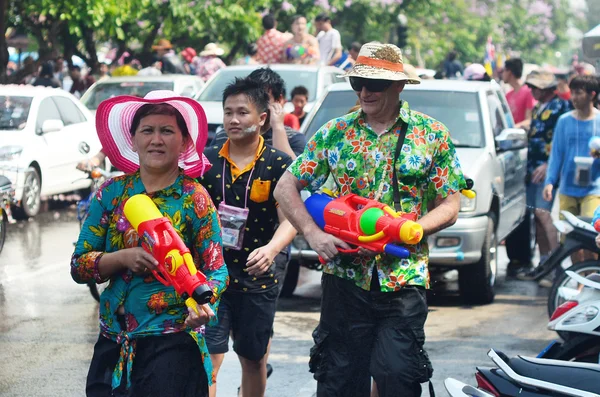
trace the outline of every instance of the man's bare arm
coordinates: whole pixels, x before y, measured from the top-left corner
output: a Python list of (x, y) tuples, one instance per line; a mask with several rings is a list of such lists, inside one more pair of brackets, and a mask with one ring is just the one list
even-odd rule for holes
[(425, 236), (433, 234), (448, 227), (453, 225), (456, 222), (460, 208), (460, 194), (459, 192), (449, 195), (445, 198), (436, 198), (435, 203), (435, 207), (417, 222), (423, 227), (424, 234)]
[(351, 249), (346, 243), (336, 237), (322, 231), (314, 221), (308, 212), (300, 195), (300, 191), (303, 187), (299, 180), (289, 172), (285, 172), (278, 182), (274, 194), (275, 198), (278, 202), (281, 209), (288, 220), (298, 231), (302, 233), (312, 249), (316, 251), (318, 255), (327, 261), (332, 260), (338, 252), (337, 247), (347, 249)]

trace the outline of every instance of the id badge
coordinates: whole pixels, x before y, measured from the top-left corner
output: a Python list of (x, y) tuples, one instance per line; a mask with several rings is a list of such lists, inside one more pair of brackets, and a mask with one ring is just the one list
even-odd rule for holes
[(594, 160), (592, 157), (588, 157), (576, 156), (574, 160), (576, 167), (574, 178), (574, 183), (578, 186), (584, 187), (588, 187), (591, 183), (591, 175), (592, 167)]
[(228, 205), (223, 202), (221, 202), (219, 206), (218, 211), (220, 217), (222, 229), (222, 239), (224, 247), (230, 248), (235, 250), (239, 250), (242, 248), (243, 238), (249, 212), (248, 208), (241, 208)]

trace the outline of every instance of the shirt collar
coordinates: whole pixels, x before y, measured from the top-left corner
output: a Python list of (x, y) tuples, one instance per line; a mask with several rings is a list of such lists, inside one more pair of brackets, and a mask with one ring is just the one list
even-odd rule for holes
[[(392, 130), (399, 124), (399, 120), (401, 120), (407, 124), (409, 124), (410, 120), (410, 110), (409, 105), (407, 101), (403, 100), (400, 107), (395, 123), (388, 129), (388, 132)], [(357, 115), (355, 121), (358, 125), (363, 126), (369, 126), (366, 120), (364, 112), (361, 109), (357, 111)], [(367, 128), (371, 129), (370, 127)]]
[(150, 195), (155, 196), (171, 196), (178, 195), (181, 197), (183, 194), (183, 182), (184, 172), (182, 168), (179, 168), (179, 174), (174, 183), (166, 188), (156, 191), (152, 193), (147, 193), (145, 188), (142, 182), (139, 169), (133, 174), (134, 183), (139, 184), (142, 191)]
[[(263, 136), (259, 136), (259, 142), (256, 153), (253, 161), (247, 165), (244, 169), (240, 170), (236, 167), (230, 167), (231, 171), (232, 180), (235, 181), (239, 176), (253, 168), (260, 157), (263, 153), (266, 148)], [(231, 165), (235, 165), (235, 164), (229, 155), (229, 149), (230, 139), (227, 139), (218, 153), (220, 157), (225, 158)]]

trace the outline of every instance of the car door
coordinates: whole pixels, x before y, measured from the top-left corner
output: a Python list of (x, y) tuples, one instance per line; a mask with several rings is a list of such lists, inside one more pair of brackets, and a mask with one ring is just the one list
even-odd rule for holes
[(95, 154), (95, 152), (91, 152), (87, 154), (80, 152), (81, 145), (84, 143), (95, 150), (97, 145), (94, 144), (97, 138), (91, 135), (96, 132), (91, 122), (87, 120), (74, 101), (70, 97), (62, 96), (54, 96), (52, 98), (58, 108), (61, 118), (65, 126), (60, 135), (63, 142), (62, 152), (64, 157), (62, 161), (64, 177), (60, 187), (56, 187), (62, 192), (67, 192), (73, 190), (73, 182), (85, 176), (76, 169), (76, 165), (81, 161)]
[(41, 170), (42, 186), (42, 195), (53, 194), (57, 185), (63, 183), (64, 179), (63, 173), (65, 162), (65, 151), (62, 131), (43, 132), (42, 128), (45, 122), (49, 120), (61, 120), (60, 111), (50, 96), (43, 99), (40, 103), (36, 117), (36, 123), (35, 130), (41, 144), (37, 146), (39, 151), (36, 155), (35, 159), (39, 162)]
[[(513, 227), (519, 217), (517, 205), (518, 196), (518, 179), (519, 157), (515, 150), (497, 150), (497, 158), (500, 163), (503, 170), (504, 191), (500, 195), (500, 217), (498, 225), (498, 236), (506, 236)], [(498, 136), (508, 127), (501, 102), (494, 91), (487, 91), (486, 97), (488, 108), (488, 115), (494, 138)]]

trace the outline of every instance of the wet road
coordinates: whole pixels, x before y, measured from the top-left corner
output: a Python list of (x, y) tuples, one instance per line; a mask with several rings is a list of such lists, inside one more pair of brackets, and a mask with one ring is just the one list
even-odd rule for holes
[[(9, 225), (7, 244), (0, 256), (0, 396), (82, 396), (87, 372), (98, 330), (97, 315), (98, 306), (89, 293), (87, 287), (73, 283), (69, 273), (69, 260), (78, 232), (78, 225), (72, 208), (42, 214), (35, 220)], [(437, 290), (430, 304), (430, 312), (426, 327), (427, 340), (426, 345), (435, 369), (433, 381), (438, 395), (446, 395), (442, 385), (443, 378), (451, 376), (474, 384), (474, 366), (488, 364), (486, 352), (492, 346), (509, 354), (536, 355), (555, 335), (546, 329), (546, 291), (531, 282), (504, 281), (504, 270), (500, 273), (497, 297), (494, 304), (480, 307), (463, 306), (454, 294)], [(312, 345), (311, 332), (318, 322), (319, 298), (319, 273), (307, 271), (301, 274), (301, 284), (295, 297), (281, 300), (276, 318), (275, 333), (270, 360), (275, 370), (268, 383), (267, 397), (308, 397), (314, 394), (316, 385), (307, 369), (308, 353)], [(240, 377), (239, 363), (233, 353), (228, 353), (219, 376), (219, 397), (235, 396)], [(500, 261), (503, 268), (507, 261), (502, 247)]]

